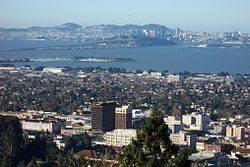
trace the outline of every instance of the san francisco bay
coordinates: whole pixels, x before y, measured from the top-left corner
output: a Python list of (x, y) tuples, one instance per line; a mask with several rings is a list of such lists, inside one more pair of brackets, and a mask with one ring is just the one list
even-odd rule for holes
[[(160, 47), (146, 47), (122, 49), (104, 49), (82, 50), (30, 50), (8, 51), (0, 51), (0, 57), (21, 58), (19, 57), (32, 58), (71, 58), (76, 56), (91, 57), (99, 57), (128, 58), (136, 60), (131, 62), (94, 62), (60, 61), (27, 62), (10, 62), (16, 66), (20, 66), (29, 65), (34, 67), (38, 66), (59, 67), (67, 66), (74, 67), (94, 67), (99, 66), (105, 68), (114, 67), (118, 67), (133, 71), (138, 69), (145, 70), (153, 69), (159, 71), (167, 70), (173, 72), (178, 72), (187, 71), (201, 73), (216, 73), (224, 71), (231, 73), (241, 73), (243, 74), (250, 73), (250, 48), (201, 48), (177, 46), (162, 46)], [(68, 42), (48, 41), (6, 41), (2, 40), (0, 43), (0, 50), (9, 49), (13, 49), (37, 47), (54, 46), (69, 44)], [(78, 43), (76, 42), (71, 42), (70, 44)]]

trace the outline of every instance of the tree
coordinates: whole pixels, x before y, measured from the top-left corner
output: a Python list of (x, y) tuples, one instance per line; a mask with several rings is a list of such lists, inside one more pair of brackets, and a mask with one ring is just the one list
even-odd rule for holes
[(187, 160), (187, 155), (183, 153), (178, 154), (178, 149), (175, 145), (171, 143), (168, 132), (168, 128), (163, 119), (162, 113), (156, 110), (154, 110), (151, 115), (151, 117), (146, 119), (146, 120), (137, 131), (137, 135), (136, 139), (132, 140), (131, 144), (128, 145), (123, 154), (119, 154), (119, 159), (121, 166), (127, 166), (131, 167), (136, 166), (171, 166), (174, 161), (177, 167), (182, 165), (178, 165)]
[(19, 121), (17, 117), (5, 116), (0, 116), (0, 158), (1, 166), (7, 167), (5, 166), (17, 166), (18, 163), (20, 159), (20, 155), (22, 148), (23, 144), (22, 129)]
[(83, 149), (88, 148), (91, 146), (91, 140), (87, 133), (83, 133), (83, 134), (70, 137), (67, 137), (65, 140), (65, 144), (64, 153), (68, 153), (69, 151), (73, 150), (73, 152), (77, 152)]
[(33, 156), (30, 162), (29, 161), (29, 166), (32, 167), (39, 167), (39, 165), (37, 163), (35, 158)]
[(170, 159), (168, 164), (165, 165), (168, 167), (187, 167), (191, 165), (191, 163), (188, 159), (188, 157), (189, 151), (186, 149), (185, 149), (181, 151), (180, 154), (175, 155), (175, 157)]
[(70, 167), (68, 166), (73, 167), (86, 167), (88, 166), (88, 162), (86, 160), (83, 156), (74, 156), (73, 151), (69, 151), (65, 156), (59, 155), (58, 162), (58, 167)]
[(58, 155), (60, 154), (60, 150), (58, 149), (56, 145), (53, 141), (52, 137), (45, 133), (40, 133), (42, 134), (37, 135), (35, 139), (32, 141), (28, 142), (26, 147), (23, 151), (23, 159), (24, 159), (26, 163), (31, 161), (32, 159), (33, 158), (38, 159), (44, 161), (53, 161), (58, 159)]
[(25, 163), (23, 159), (22, 162), (21, 160), (18, 164), (18, 167), (25, 167)]

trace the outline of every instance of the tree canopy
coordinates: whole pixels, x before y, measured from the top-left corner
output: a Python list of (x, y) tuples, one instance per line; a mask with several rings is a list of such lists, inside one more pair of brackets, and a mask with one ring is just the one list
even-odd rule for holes
[(152, 112), (151, 117), (147, 118), (146, 120), (137, 131), (137, 138), (132, 140), (131, 144), (128, 145), (123, 154), (119, 155), (119, 159), (121, 166), (127, 166), (131, 167), (140, 166), (147, 166), (151, 167), (156, 166), (175, 166), (180, 167), (185, 166), (189, 166), (189, 162), (187, 159), (187, 152), (185, 151), (178, 152), (178, 147), (171, 143), (168, 132), (168, 127), (164, 122), (162, 113), (156, 110)]
[(22, 150), (23, 142), (22, 129), (19, 121), (18, 118), (9, 116), (1, 116), (0, 114), (0, 166), (8, 167), (9, 166), (14, 166), (17, 164), (20, 157), (20, 154)]

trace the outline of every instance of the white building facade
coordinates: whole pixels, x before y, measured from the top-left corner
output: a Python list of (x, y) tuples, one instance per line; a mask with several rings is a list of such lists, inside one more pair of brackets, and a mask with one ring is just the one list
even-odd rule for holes
[(104, 135), (104, 138), (106, 145), (113, 146), (120, 146), (118, 147), (126, 146), (131, 143), (132, 139), (135, 138), (136, 138), (136, 130), (134, 129), (117, 129), (115, 130), (110, 132), (106, 132)]

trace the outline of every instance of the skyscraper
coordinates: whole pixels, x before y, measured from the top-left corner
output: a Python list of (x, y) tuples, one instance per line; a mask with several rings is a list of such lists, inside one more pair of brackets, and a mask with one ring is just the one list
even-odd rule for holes
[(111, 131), (115, 129), (115, 108), (117, 105), (117, 103), (115, 102), (106, 102), (108, 103), (103, 103), (95, 104), (92, 108), (92, 131), (95, 133), (102, 132)]
[(116, 107), (115, 110), (115, 129), (128, 129), (132, 127), (132, 110), (127, 106), (123, 106), (119, 107)]

